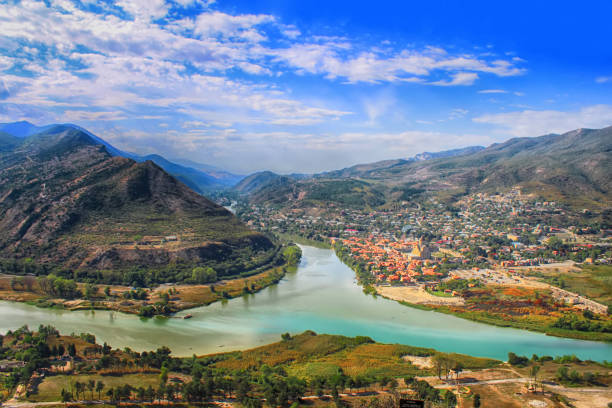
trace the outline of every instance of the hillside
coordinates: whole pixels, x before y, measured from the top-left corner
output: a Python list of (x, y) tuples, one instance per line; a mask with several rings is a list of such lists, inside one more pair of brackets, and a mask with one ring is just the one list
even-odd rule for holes
[(601, 130), (580, 129), (560, 135), (549, 135), (532, 138), (516, 138), (503, 143), (495, 144), (475, 153), (456, 157), (437, 159), (367, 172), (361, 176), (399, 185), (409, 183), (411, 188), (422, 188), (429, 191), (456, 190), (468, 192), (497, 191), (518, 187), (529, 193), (534, 193), (549, 199), (562, 201), (581, 206), (609, 206), (612, 183), (610, 176), (612, 172), (612, 126)]
[(61, 273), (62, 269), (68, 269), (68, 276), (72, 277), (72, 270), (81, 271), (74, 276), (95, 278), (105, 270), (124, 271), (144, 271), (156, 274), (153, 281), (183, 280), (195, 265), (213, 266), (220, 276), (248, 271), (268, 263), (277, 254), (277, 247), (265, 236), (250, 230), (228, 211), (193, 191), (150, 161), (140, 163), (121, 157), (114, 157), (101, 145), (87, 134), (70, 126), (55, 126), (43, 132), (26, 137), (16, 144), (16, 138), (0, 137), (0, 231), (0, 255), (8, 272), (24, 263), (37, 272), (43, 271)]
[(251, 193), (251, 201), (260, 203), (283, 193), (286, 203), (307, 202), (310, 198), (342, 204), (347, 202), (346, 196), (366, 192), (369, 198), (361, 203), (355, 200), (349, 199), (355, 206), (371, 207), (401, 201), (407, 201), (424, 194), (435, 194), (445, 198), (455, 199), (467, 193), (506, 191), (513, 188), (520, 188), (523, 192), (535, 194), (545, 199), (565, 202), (577, 208), (604, 208), (612, 205), (612, 127), (601, 129), (579, 129), (560, 135), (554, 134), (529, 138), (516, 138), (484, 148), (472, 147), (436, 153), (423, 153), (410, 159), (399, 159), (359, 165), (336, 171), (318, 174), (311, 178), (300, 180), (287, 179), (282, 185), (277, 181), (263, 180), (254, 191), (242, 190)]
[(61, 126), (79, 131), (87, 135), (97, 143), (103, 145), (111, 156), (118, 156), (134, 160), (138, 162), (144, 162), (149, 160), (154, 162), (168, 173), (181, 181), (197, 192), (203, 194), (212, 191), (223, 189), (232, 186), (242, 179), (242, 176), (236, 175), (208, 165), (192, 162), (187, 160), (179, 162), (179, 160), (171, 161), (159, 155), (153, 154), (145, 156), (121, 150), (115, 147), (103, 139), (83, 128), (73, 124), (68, 124), (37, 126), (25, 121), (9, 123), (0, 123), (0, 133), (5, 133), (17, 138), (25, 138), (38, 133), (44, 132), (54, 127)]

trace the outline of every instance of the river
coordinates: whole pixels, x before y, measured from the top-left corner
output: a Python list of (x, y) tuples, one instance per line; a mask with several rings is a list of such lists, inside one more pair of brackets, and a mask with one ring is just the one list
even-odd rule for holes
[(267, 288), (256, 294), (182, 312), (178, 316), (193, 314), (191, 319), (164, 318), (142, 319), (136, 316), (106, 311), (66, 311), (39, 308), (21, 303), (0, 301), (0, 333), (26, 324), (33, 328), (41, 324), (51, 324), (64, 333), (92, 332), (99, 342), (107, 342), (114, 347), (129, 347), (138, 351), (154, 349), (162, 345), (170, 347), (175, 355), (184, 356), (204, 354), (249, 348), (280, 340), (281, 333), (288, 332), (295, 334), (309, 329), (320, 333), (341, 334), (350, 336), (365, 335), (381, 342), (406, 344), (435, 348), (439, 350), (502, 359), (506, 359), (509, 351), (524, 355), (553, 355), (574, 354), (581, 358), (601, 361), (612, 359), (612, 344), (558, 338), (531, 332), (485, 325), (439, 313), (414, 309), (383, 298), (365, 295), (355, 281), (354, 273), (338, 259), (331, 250), (303, 246), (303, 258), (297, 272), (289, 274), (277, 285)]

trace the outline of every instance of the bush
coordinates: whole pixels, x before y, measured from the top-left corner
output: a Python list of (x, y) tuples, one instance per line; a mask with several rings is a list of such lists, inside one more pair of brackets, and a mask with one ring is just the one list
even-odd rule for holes
[(529, 359), (527, 357), (523, 356), (518, 356), (514, 353), (509, 351), (508, 356), (508, 363), (514, 366), (524, 366), (528, 364), (529, 363)]

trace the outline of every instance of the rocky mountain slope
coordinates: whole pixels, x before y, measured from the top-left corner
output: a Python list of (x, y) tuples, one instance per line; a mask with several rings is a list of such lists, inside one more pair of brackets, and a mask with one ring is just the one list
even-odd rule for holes
[(83, 132), (89, 136), (99, 144), (104, 145), (108, 153), (114, 156), (118, 156), (132, 159), (138, 162), (153, 161), (167, 172), (181, 181), (197, 192), (203, 194), (213, 191), (227, 188), (233, 186), (244, 177), (208, 165), (187, 161), (179, 163), (177, 160), (171, 161), (159, 155), (154, 154), (148, 155), (141, 155), (121, 150), (115, 147), (103, 139), (95, 135), (82, 127), (72, 124), (36, 126), (26, 121), (10, 123), (0, 123), (0, 133), (5, 133), (18, 138), (24, 138), (35, 134), (44, 132), (50, 129), (58, 126), (62, 126)]
[(151, 161), (139, 163), (123, 157), (112, 156), (103, 145), (84, 132), (69, 126), (55, 126), (23, 138), (0, 133), (0, 259), (46, 265), (48, 269), (65, 268), (76, 271), (131, 270), (143, 269), (174, 274), (184, 270), (187, 275), (195, 265), (214, 266), (220, 275), (252, 269), (269, 261), (277, 251), (277, 247), (266, 236), (250, 230), (228, 211), (193, 191)]
[(269, 178), (262, 180), (250, 194), (254, 202), (265, 202), (272, 196), (278, 201), (279, 195), (284, 195), (287, 204), (308, 203), (313, 194), (320, 200), (343, 204), (342, 195), (365, 193), (377, 199), (360, 202), (350, 199), (356, 206), (379, 206), (381, 201), (386, 204), (401, 200), (408, 200), (423, 194), (435, 194), (451, 198), (474, 192), (492, 192), (518, 188), (546, 199), (563, 201), (575, 207), (603, 208), (612, 206), (612, 127), (600, 129), (579, 129), (560, 135), (554, 134), (530, 138), (516, 138), (484, 148), (472, 147), (437, 153), (424, 153), (409, 159), (399, 159), (359, 165), (336, 171), (323, 173), (304, 180)]

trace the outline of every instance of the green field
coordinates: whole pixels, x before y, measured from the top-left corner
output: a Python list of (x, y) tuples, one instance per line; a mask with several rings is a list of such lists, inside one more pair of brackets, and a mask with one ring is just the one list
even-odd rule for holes
[[(115, 375), (104, 375), (93, 374), (89, 375), (85, 374), (79, 375), (58, 375), (46, 377), (38, 387), (38, 392), (29, 396), (28, 401), (37, 402), (58, 401), (61, 399), (60, 394), (62, 389), (67, 390), (73, 390), (76, 382), (86, 383), (90, 380), (101, 381), (106, 385), (101, 394), (102, 399), (107, 399), (104, 394), (107, 389), (125, 384), (130, 384), (137, 387), (141, 386), (147, 388), (150, 384), (153, 388), (160, 385), (159, 374), (153, 373), (151, 374), (132, 374), (113, 376)], [(92, 394), (87, 390), (85, 393), (85, 398), (90, 399)], [(94, 389), (94, 400), (98, 399), (97, 393)]]
[(580, 272), (548, 273), (542, 275), (545, 281), (566, 290), (580, 294), (605, 305), (612, 306), (612, 265), (583, 265)]
[(418, 368), (402, 357), (409, 356), (433, 357), (438, 355), (447, 357), (463, 365), (463, 367), (472, 369), (493, 367), (501, 363), (495, 360), (451, 353), (442, 353), (431, 349), (395, 344), (376, 343), (367, 337), (360, 336), (353, 338), (325, 334), (317, 335), (313, 332), (308, 331), (290, 339), (250, 350), (217, 355), (222, 360), (213, 365), (218, 368), (229, 370), (258, 370), (264, 365), (271, 367), (283, 367), (289, 374), (306, 379), (326, 376), (340, 372), (353, 377), (381, 378), (385, 376), (433, 375), (432, 371)]

